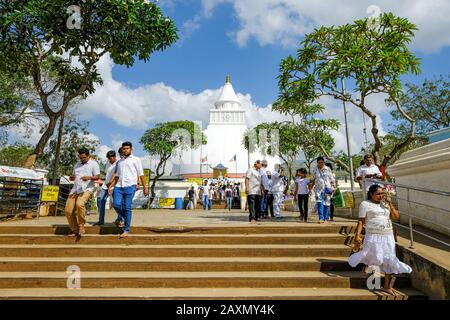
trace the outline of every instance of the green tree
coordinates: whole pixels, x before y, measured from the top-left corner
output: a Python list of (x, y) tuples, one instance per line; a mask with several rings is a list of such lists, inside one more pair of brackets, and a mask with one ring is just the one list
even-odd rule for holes
[[(38, 97), (40, 105), (47, 118), (46, 127), (34, 150), (25, 163), (25, 167), (31, 167), (42, 154), (55, 129), (58, 120), (66, 111), (69, 105), (74, 99), (86, 97), (95, 91), (95, 85), (103, 83), (95, 65), (103, 55), (109, 54), (115, 64), (133, 66), (136, 58), (147, 61), (154, 51), (162, 51), (177, 40), (177, 34), (173, 22), (162, 14), (161, 10), (156, 4), (143, 0), (85, 0), (81, 1), (65, 0), (17, 0), (0, 2), (0, 55), (4, 59), (0, 66), (0, 72), (9, 75), (15, 74), (31, 81), (34, 91)], [(79, 11), (82, 21), (77, 21), (78, 17), (68, 11), (74, 4)]]
[(17, 143), (12, 145), (4, 147), (5, 148), (0, 149), (0, 165), (16, 167), (22, 167), (23, 162), (32, 150), (32, 147), (25, 144)]
[[(406, 92), (400, 95), (400, 101), (405, 111), (412, 117), (416, 119), (416, 137), (420, 143), (426, 142), (426, 134), (431, 131), (442, 129), (450, 126), (450, 75), (440, 75), (438, 78), (433, 80), (425, 79), (421, 85), (410, 84), (406, 84)], [(398, 139), (400, 139), (408, 134), (411, 129), (411, 124), (402, 117), (398, 110), (392, 110), (391, 115), (396, 122), (390, 126), (390, 133)]]
[(332, 150), (334, 146), (334, 141), (329, 131), (338, 129), (340, 124), (338, 120), (334, 119), (327, 119), (319, 118), (323, 113), (325, 108), (322, 104), (308, 103), (300, 97), (295, 96), (287, 97), (281, 94), (278, 100), (274, 103), (273, 110), (287, 116), (291, 119), (290, 122), (296, 126), (299, 146), (307, 159), (307, 165), (309, 170), (311, 170), (311, 164), (318, 155), (323, 155), (333, 162), (340, 163), (341, 166), (345, 167), (346, 163), (341, 163), (339, 159), (332, 157)]
[[(98, 146), (99, 142), (97, 139), (91, 137), (88, 129), (89, 123), (86, 121), (77, 120), (77, 116), (72, 114), (65, 117), (66, 121), (63, 127), (63, 134), (61, 140), (60, 158), (59, 158), (57, 177), (64, 175), (71, 175), (74, 167), (78, 160), (78, 150), (83, 147), (87, 148), (91, 153), (91, 155), (95, 156), (95, 151)], [(55, 156), (56, 152), (57, 137), (53, 136), (50, 141), (42, 156), (37, 163), (40, 167), (46, 168), (49, 172), (49, 178), (53, 178), (55, 174), (54, 169)]]
[[(280, 94), (283, 100), (293, 100), (314, 101), (322, 96), (330, 96), (347, 102), (363, 111), (371, 121), (371, 132), (375, 142), (373, 149), (374, 159), (377, 165), (386, 165), (397, 152), (414, 140), (415, 134), (415, 121), (401, 106), (401, 94), (402, 86), (400, 80), (401, 76), (408, 73), (419, 74), (419, 61), (408, 48), (413, 38), (417, 27), (406, 19), (394, 16), (391, 12), (380, 15), (375, 25), (371, 19), (357, 20), (351, 24), (335, 27), (322, 27), (305, 36), (295, 58), (290, 56), (281, 61), (279, 81)], [(382, 140), (379, 133), (377, 116), (367, 101), (368, 96), (381, 93), (386, 94), (403, 118), (411, 124), (411, 129), (388, 156), (381, 157)], [(341, 80), (345, 80), (354, 85), (354, 95), (344, 92)]]
[(165, 173), (166, 162), (174, 155), (177, 150), (182, 151), (194, 150), (207, 143), (206, 139), (199, 125), (191, 121), (173, 121), (175, 122), (160, 123), (156, 124), (154, 128), (147, 130), (141, 138), (140, 142), (149, 155), (157, 157), (159, 161), (156, 167), (152, 181), (149, 205), (152, 203), (156, 196), (155, 187), (157, 182)]

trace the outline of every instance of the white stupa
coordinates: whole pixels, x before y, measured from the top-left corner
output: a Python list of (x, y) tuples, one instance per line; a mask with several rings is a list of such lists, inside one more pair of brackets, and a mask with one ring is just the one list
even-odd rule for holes
[(233, 178), (242, 178), (245, 174), (249, 167), (253, 165), (256, 160), (267, 160), (269, 170), (273, 170), (274, 164), (280, 162), (278, 157), (263, 156), (260, 152), (249, 153), (244, 147), (242, 143), (244, 138), (244, 134), (248, 129), (246, 122), (246, 113), (241, 104), (235, 92), (231, 83), (230, 76), (227, 76), (226, 82), (218, 99), (214, 105), (215, 107), (209, 111), (209, 124), (203, 132), (206, 136), (207, 140), (207, 144), (198, 149), (187, 152), (182, 152), (181, 157), (175, 157), (173, 162), (172, 175), (176, 175), (180, 174), (187, 178), (194, 177), (212, 177), (213, 172), (213, 168), (222, 167), (227, 168), (227, 176)]

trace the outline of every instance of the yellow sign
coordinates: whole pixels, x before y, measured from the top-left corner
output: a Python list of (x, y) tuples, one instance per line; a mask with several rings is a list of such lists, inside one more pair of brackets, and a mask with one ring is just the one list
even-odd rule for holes
[(171, 206), (175, 204), (175, 199), (173, 198), (160, 198), (159, 201), (159, 206), (162, 207), (166, 207)]
[(41, 202), (58, 202), (59, 188), (58, 186), (54, 186), (48, 185), (49, 186), (44, 186), (42, 191), (41, 198)]
[(147, 187), (148, 186), (149, 186), (150, 181), (151, 171), (150, 169), (144, 169), (144, 174)]
[(352, 192), (346, 192), (344, 193), (344, 197), (345, 207), (348, 208), (355, 208), (355, 205), (354, 196)]

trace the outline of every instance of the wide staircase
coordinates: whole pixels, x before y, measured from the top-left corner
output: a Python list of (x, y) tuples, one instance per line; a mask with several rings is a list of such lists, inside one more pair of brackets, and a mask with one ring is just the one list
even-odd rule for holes
[[(0, 225), (0, 299), (211, 299), (349, 299), (353, 300), (386, 299), (427, 299), (424, 295), (411, 287), (409, 276), (398, 277), (396, 287), (401, 294), (394, 297), (381, 292), (367, 289), (366, 282), (367, 276), (360, 267), (353, 270), (347, 263), (354, 225), (317, 225), (281, 226), (265, 225), (202, 227), (182, 227), (178, 226), (161, 228), (143, 227), (132, 228), (130, 237), (120, 240), (117, 235), (119, 231), (116, 227), (89, 227), (85, 236), (80, 239), (70, 238), (64, 235), (68, 232), (67, 226), (41, 227), (29, 227)], [(80, 270), (80, 290), (67, 288), (77, 283), (74, 279), (73, 270)]]

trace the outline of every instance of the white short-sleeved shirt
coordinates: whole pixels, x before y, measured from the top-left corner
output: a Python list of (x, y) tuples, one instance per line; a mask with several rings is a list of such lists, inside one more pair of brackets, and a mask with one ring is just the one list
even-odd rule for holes
[(106, 175), (105, 180), (103, 184), (102, 189), (107, 190), (108, 190), (108, 185), (111, 181), (116, 168), (116, 165), (118, 161), (117, 160), (114, 164), (110, 164), (108, 161), (108, 165), (106, 169)]
[(202, 193), (203, 197), (205, 195), (209, 195), (209, 191), (210, 187), (208, 186), (202, 186)]
[(365, 225), (366, 233), (371, 234), (390, 234), (393, 232), (392, 223), (390, 219), (390, 210), (388, 206), (382, 202), (379, 204), (374, 203), (370, 200), (366, 200), (360, 204), (359, 213), (359, 218), (365, 218)]
[(317, 167), (314, 169), (313, 174), (315, 181), (315, 185), (318, 190), (323, 190), (326, 188), (332, 188), (335, 183), (335, 179), (333, 173), (329, 167), (325, 166), (321, 170)]
[(94, 181), (91, 180), (85, 181), (80, 180), (83, 176), (87, 176), (91, 177), (100, 175), (100, 169), (98, 164), (95, 160), (91, 159), (84, 164), (81, 163), (81, 161), (78, 161), (74, 168), (73, 173), (75, 177), (75, 181), (73, 187), (70, 192), (70, 194), (79, 194), (88, 191), (93, 193), (94, 187)]
[(118, 181), (115, 187), (121, 187), (123, 188), (137, 185), (138, 181), (138, 178), (144, 175), (142, 164), (140, 158), (131, 155), (126, 158), (119, 160), (116, 164), (116, 168), (115, 172), (118, 177)]
[[(370, 167), (365, 164), (358, 168), (356, 176), (364, 178), (367, 175), (371, 175), (375, 174), (379, 176), (382, 176), (382, 174), (378, 167), (374, 164), (373, 163)], [(376, 183), (367, 183), (366, 186), (366, 191), (368, 191), (371, 186), (375, 184)]]
[(245, 177), (249, 179), (248, 185), (249, 183), (249, 191), (248, 195), (261, 195), (261, 175), (258, 169), (253, 168), (248, 169), (248, 170)]
[(277, 192), (284, 192), (285, 186), (283, 177), (277, 172), (273, 172), (275, 173), (272, 173), (272, 178), (271, 191), (272, 193)]
[(304, 195), (309, 194), (308, 184), (312, 181), (311, 180), (307, 178), (304, 178), (296, 177), (295, 182), (297, 185), (298, 189), (297, 194), (300, 195)]

